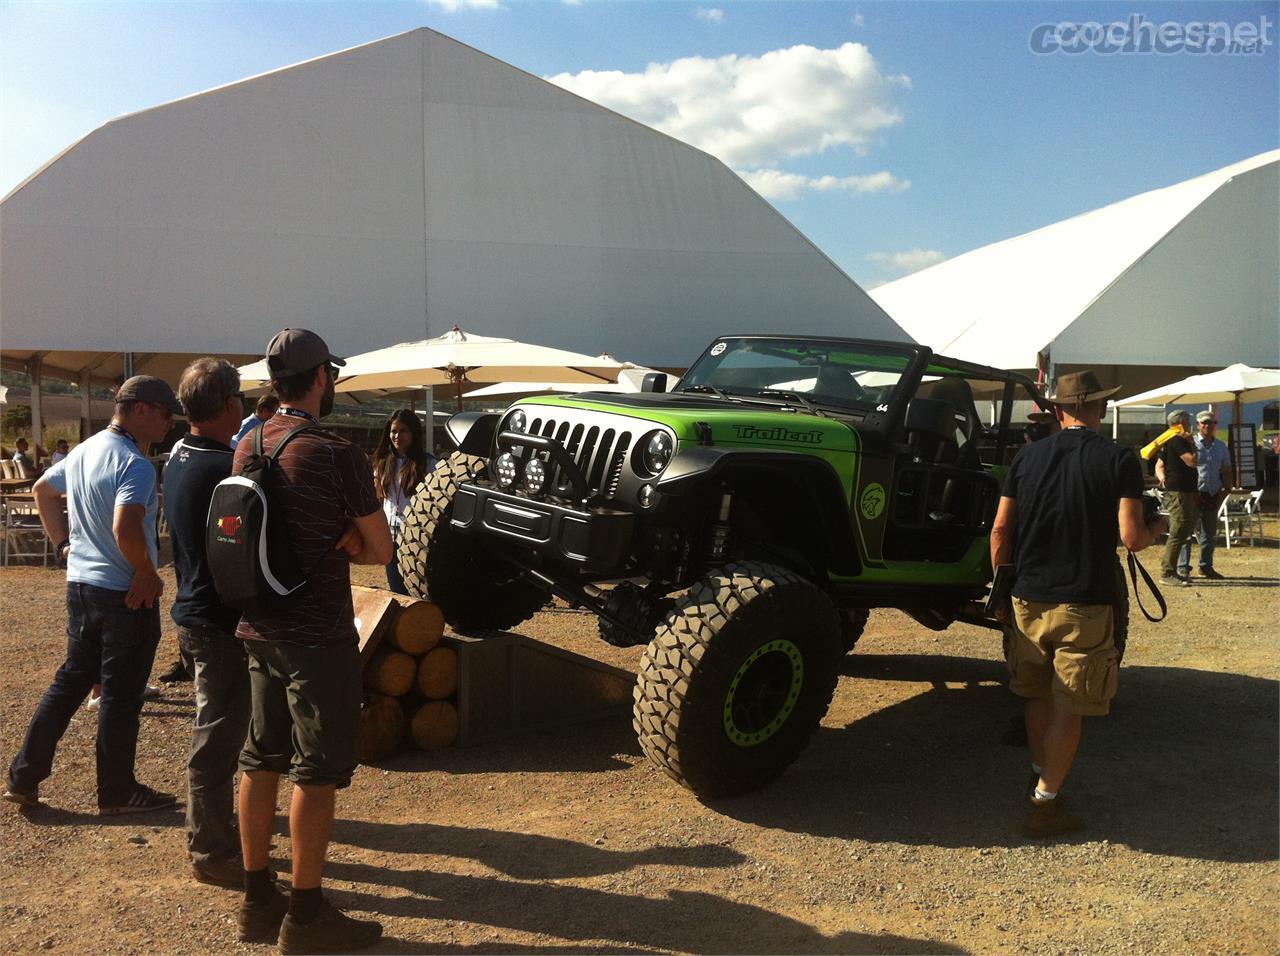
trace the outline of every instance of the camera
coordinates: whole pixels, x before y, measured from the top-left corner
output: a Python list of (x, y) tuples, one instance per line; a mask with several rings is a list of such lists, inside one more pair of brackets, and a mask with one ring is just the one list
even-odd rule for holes
[(1160, 516), (1160, 503), (1157, 497), (1151, 492), (1147, 492), (1142, 495), (1143, 519), (1144, 524), (1149, 525), (1157, 520)]

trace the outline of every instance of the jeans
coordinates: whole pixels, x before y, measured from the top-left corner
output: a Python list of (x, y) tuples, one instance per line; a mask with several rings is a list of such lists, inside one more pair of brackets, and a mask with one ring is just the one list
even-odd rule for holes
[(1163, 553), (1162, 564), (1162, 575), (1168, 577), (1176, 577), (1179, 554), (1191, 539), (1200, 523), (1199, 495), (1195, 492), (1167, 492), (1164, 499), (1169, 521), (1168, 539)]
[(387, 580), (389, 589), (394, 593), (404, 595), (408, 595), (409, 593), (398, 567), (398, 559), (394, 558), (385, 567)]
[[(1203, 507), (1194, 526), (1194, 536), (1199, 549), (1199, 560), (1198, 565), (1201, 571), (1212, 569), (1215, 549), (1218, 520), (1217, 509)], [(1181, 571), (1189, 573), (1191, 569), (1191, 544), (1189, 540), (1182, 547), (1179, 552), (1178, 565)]]
[(126, 609), (124, 602), (126, 592), (105, 589), (86, 584), (67, 582), (67, 657), (37, 706), (22, 745), (9, 768), (9, 785), (24, 793), (34, 793), (40, 783), (50, 776), (56, 749), (71, 720), (95, 683), (101, 683), (96, 749), (97, 793), (99, 807), (126, 802), (137, 785), (134, 770), (140, 714), (143, 706), (143, 695), (161, 633), (158, 601), (152, 608)]
[(193, 676), (196, 708), (188, 766), (187, 845), (194, 864), (240, 859), (240, 840), (234, 825), (236, 814), (234, 785), (239, 753), (246, 740), (250, 717), (250, 691), (247, 659), (242, 643), (231, 634), (207, 628), (189, 628), (179, 625), (179, 646)]

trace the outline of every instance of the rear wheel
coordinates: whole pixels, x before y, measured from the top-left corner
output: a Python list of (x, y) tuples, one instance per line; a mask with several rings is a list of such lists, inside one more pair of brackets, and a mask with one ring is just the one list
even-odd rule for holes
[(643, 656), (634, 694), (633, 725), (645, 754), (676, 781), (706, 799), (758, 789), (782, 773), (802, 751), (827, 710), (835, 688), (841, 643), (835, 609), (823, 591), (783, 568), (756, 562), (733, 563), (697, 582), (670, 613)]
[(459, 484), (485, 475), (485, 460), (455, 452), (439, 464), (420, 485), (406, 514), (398, 552), (399, 568), (409, 591), (438, 605), (450, 625), (461, 630), (508, 629), (528, 619), (546, 602), (546, 594), (528, 581), (519, 567), (501, 558), (498, 543), (464, 536), (450, 525), (454, 499)]

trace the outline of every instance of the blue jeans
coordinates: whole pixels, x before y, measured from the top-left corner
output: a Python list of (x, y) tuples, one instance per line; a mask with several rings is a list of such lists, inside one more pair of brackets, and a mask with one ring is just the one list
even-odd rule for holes
[(125, 593), (80, 583), (67, 582), (67, 655), (36, 708), (22, 745), (9, 768), (9, 786), (30, 794), (51, 774), (56, 749), (71, 720), (95, 683), (101, 683), (96, 752), (98, 806), (108, 806), (126, 801), (137, 785), (134, 769), (140, 712), (143, 706), (143, 696), (161, 634), (159, 606), (129, 610), (124, 605)]
[(240, 750), (244, 745), (250, 721), (250, 692), (248, 662), (242, 642), (230, 634), (207, 628), (190, 628), (179, 625), (179, 647), (193, 677), (196, 709), (187, 769), (188, 797), (186, 818), (188, 851), (196, 864), (240, 859), (239, 833), (235, 828), (236, 811), (234, 785)]
[[(1202, 508), (1194, 527), (1194, 536), (1199, 548), (1199, 567), (1201, 571), (1212, 569), (1218, 522), (1217, 509)], [(1189, 572), (1191, 568), (1191, 543), (1189, 539), (1179, 551), (1178, 566), (1180, 571)]]

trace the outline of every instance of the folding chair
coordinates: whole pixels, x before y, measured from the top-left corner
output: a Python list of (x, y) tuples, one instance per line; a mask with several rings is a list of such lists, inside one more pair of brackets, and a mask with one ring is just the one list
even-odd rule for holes
[[(0, 561), (6, 568), (16, 558), (40, 557), (43, 567), (48, 567), (53, 551), (53, 544), (46, 535), (32, 499), (11, 496), (0, 502), (0, 507), (3, 511), (3, 546)], [(38, 543), (39, 550), (34, 550)]]
[(1231, 548), (1233, 541), (1233, 522), (1235, 526), (1235, 543), (1239, 544), (1243, 539), (1243, 530), (1248, 528), (1250, 545), (1256, 544), (1257, 537), (1263, 536), (1261, 501), (1263, 490), (1257, 489), (1245, 494), (1229, 494), (1220, 506), (1218, 516), (1223, 526), (1227, 549)]

